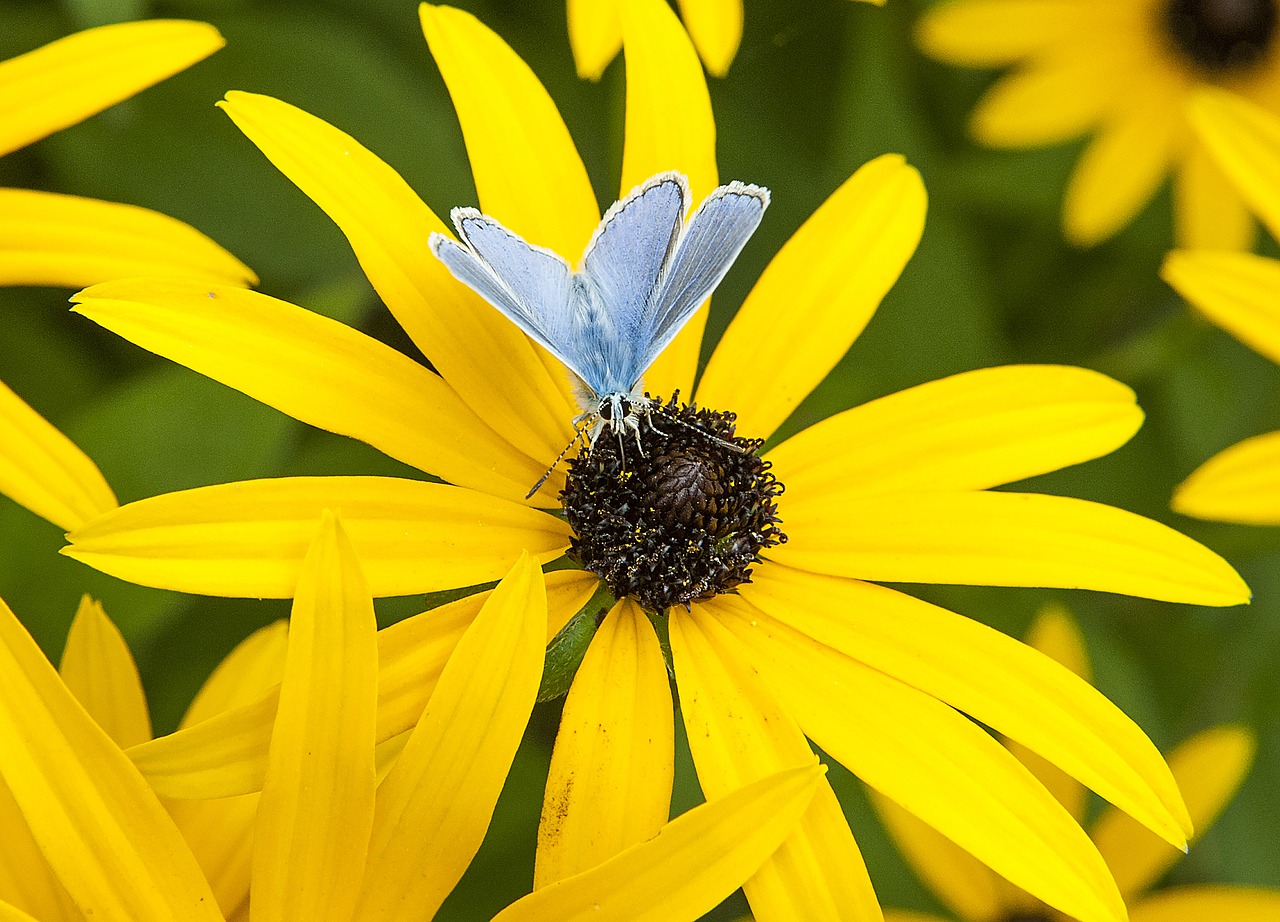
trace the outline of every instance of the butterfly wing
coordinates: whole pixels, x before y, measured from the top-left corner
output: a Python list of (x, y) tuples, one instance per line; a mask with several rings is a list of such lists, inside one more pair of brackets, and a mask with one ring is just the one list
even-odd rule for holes
[(643, 329), (637, 340), (643, 343), (644, 351), (638, 358), (639, 374), (643, 373), (674, 338), (720, 282), (758, 226), (769, 203), (769, 192), (766, 188), (734, 181), (711, 192), (690, 218), (678, 241), (647, 307)]
[(454, 208), (451, 214), (461, 242), (457, 242), (442, 234), (432, 233), (428, 244), (432, 251), (457, 279), (472, 289), (580, 377), (588, 380), (573, 348), (573, 273), (564, 259), (550, 250), (532, 245), (496, 221), (471, 208)]
[(679, 173), (667, 172), (654, 175), (610, 208), (588, 244), (583, 258), (576, 317), (582, 327), (582, 341), (590, 354), (582, 356), (599, 380), (598, 393), (625, 392), (631, 389), (645, 369), (640, 363), (646, 348), (651, 304), (678, 241), (689, 196), (687, 180)]

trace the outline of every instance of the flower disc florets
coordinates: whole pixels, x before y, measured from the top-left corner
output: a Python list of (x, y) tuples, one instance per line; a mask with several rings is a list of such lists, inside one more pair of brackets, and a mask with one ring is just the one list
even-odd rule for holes
[(647, 610), (656, 612), (728, 591), (748, 580), (762, 549), (785, 542), (775, 503), (783, 488), (756, 453), (762, 442), (735, 436), (735, 413), (700, 410), (677, 403), (677, 394), (665, 403), (653, 402), (648, 421), (641, 421), (640, 446), (629, 437), (621, 443), (606, 433), (569, 463), (567, 485), (561, 496), (566, 517), (575, 532), (568, 554), (603, 579), (616, 598), (631, 597)]
[(1169, 0), (1164, 12), (1167, 30), (1175, 46), (1202, 70), (1214, 74), (1252, 65), (1265, 56), (1269, 49), (1276, 29), (1277, 13), (1275, 0)]

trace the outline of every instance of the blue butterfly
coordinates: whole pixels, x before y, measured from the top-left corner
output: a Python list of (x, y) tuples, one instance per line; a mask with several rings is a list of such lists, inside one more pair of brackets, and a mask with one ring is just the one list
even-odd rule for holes
[(609, 208), (588, 244), (577, 272), (558, 253), (529, 243), (493, 219), (472, 208), (456, 208), (450, 213), (461, 242), (432, 232), (429, 247), (456, 278), (475, 291), (573, 372), (581, 414), (573, 420), (574, 428), (591, 421), (591, 445), (606, 426), (620, 437), (629, 429), (639, 444), (641, 416), (648, 418), (651, 401), (643, 394), (642, 376), (720, 282), (760, 222), (770, 199), (768, 189), (735, 181), (713, 190), (685, 223), (690, 193), (687, 179), (677, 172), (664, 172), (651, 177)]

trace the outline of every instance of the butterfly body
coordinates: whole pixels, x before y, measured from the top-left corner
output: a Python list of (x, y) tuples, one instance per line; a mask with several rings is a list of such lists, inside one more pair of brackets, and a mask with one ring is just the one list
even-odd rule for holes
[(451, 215), (460, 240), (433, 232), (429, 247), (457, 279), (465, 283), (565, 365), (574, 376), (582, 412), (574, 421), (575, 427), (588, 422), (591, 445), (606, 427), (619, 436), (631, 431), (639, 443), (640, 420), (648, 417), (650, 402), (643, 392), (642, 375), (716, 287), (760, 222), (769, 201), (768, 189), (737, 182), (718, 187), (685, 222), (690, 196), (686, 178), (669, 171), (652, 177), (609, 208), (590, 240), (576, 272), (558, 253), (529, 243), (493, 219), (472, 208), (454, 208)]

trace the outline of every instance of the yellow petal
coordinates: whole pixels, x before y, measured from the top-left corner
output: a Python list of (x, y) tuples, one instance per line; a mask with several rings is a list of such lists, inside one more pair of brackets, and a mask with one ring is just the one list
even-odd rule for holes
[(289, 645), (256, 825), (251, 897), (255, 922), (349, 917), (359, 892), (373, 819), (376, 778), (374, 756), (378, 672), (376, 622), (372, 601), (354, 550), (337, 517), (327, 508), (303, 563), (290, 620)]
[(1126, 108), (1101, 127), (1076, 166), (1066, 189), (1063, 208), (1063, 230), (1068, 240), (1079, 246), (1091, 246), (1111, 236), (1132, 219), (1152, 197), (1167, 173), (1175, 154), (1175, 140), (1180, 130), (1180, 99), (1172, 98), (1173, 88), (1163, 86), (1151, 91), (1139, 86), (1127, 90)]
[(767, 453), (775, 474), (792, 494), (824, 489), (837, 481), (848, 494), (984, 489), (1058, 469), (1104, 455), (1128, 441), (1144, 419), (1130, 388), (1096, 372), (1067, 366), (1013, 365), (967, 372), (906, 389), (825, 419)]
[(51, 866), (83, 912), (99, 919), (126, 922), (221, 919), (208, 886), (179, 833), (146, 783), (119, 749), (76, 702), (30, 636), (7, 607), (0, 602), (0, 771)]
[(12, 390), (0, 382), (0, 443), (6, 447), (0, 454), (0, 492), (43, 518), (64, 529), (72, 529), (117, 506), (113, 492), (94, 463), (65, 436), (19, 398)]
[[(1086, 682), (1090, 682), (1091, 671), (1083, 636), (1068, 611), (1062, 605), (1046, 604), (1040, 609), (1028, 632), (1026, 643), (1063, 665)], [(1052, 762), (1015, 739), (1005, 742), (1010, 750), (1045, 786), (1079, 823), (1084, 822), (1087, 806), (1087, 793), (1085, 787)], [(1188, 825), (1179, 832), (1183, 839), (1191, 830), (1182, 800), (1175, 787), (1171, 803), (1176, 804), (1176, 812)], [(1161, 778), (1169, 777), (1162, 764), (1159, 770)]]
[(567, 15), (570, 44), (579, 77), (595, 81), (600, 78), (608, 64), (616, 57), (622, 46), (622, 30), (616, 0), (567, 0)]
[(1188, 109), (1188, 118), (1197, 135), (1252, 210), (1260, 217), (1274, 237), (1280, 237), (1280, 123), (1275, 114), (1250, 101), (1221, 89), (1205, 85), (1193, 92)]
[(1092, 10), (1072, 0), (954, 0), (931, 7), (918, 21), (915, 34), (916, 42), (925, 53), (942, 60), (975, 67), (988, 67), (1009, 64), (1033, 55), (1070, 36), (1089, 20)]
[(1229, 920), (1233, 922), (1271, 922), (1280, 917), (1280, 890), (1228, 885), (1198, 885), (1170, 888), (1144, 898), (1131, 909), (1130, 922), (1204, 922), (1208, 920)]
[[(690, 38), (664, 0), (622, 0), (620, 6), (626, 58), (627, 99), (621, 189), (621, 196), (660, 171), (675, 170), (687, 175), (695, 206), (719, 184), (715, 156), (715, 125), (705, 78)], [(669, 395), (679, 388), (683, 394), (690, 395), (708, 310), (705, 303), (644, 375), (645, 387), (654, 395)]]
[[(268, 158), (332, 218), (345, 234), (371, 283), (412, 339), (467, 406), (507, 441), (545, 466), (571, 437), (569, 421), (577, 411), (564, 396), (565, 376), (562, 368), (550, 370), (528, 340), (515, 326), (449, 273), (424, 245), (432, 232), (450, 232), (392, 168), (348, 135), (306, 112), (267, 96), (232, 91), (219, 105)], [(554, 497), (559, 488), (554, 482), (547, 490)], [(494, 365), (501, 365), (502, 375), (493, 374)]]
[[(166, 806), (199, 863), (224, 913), (228, 918), (248, 900), (253, 856), (254, 827), (259, 797), (257, 793), (211, 800), (167, 800)], [(241, 642), (214, 670), (198, 692), (179, 726), (192, 726), (222, 712), (251, 702), (261, 697), (263, 692), (278, 684), (283, 673), (287, 647), (287, 622), (282, 620), (260, 629)], [(265, 764), (267, 742), (264, 736), (262, 757)]]
[(655, 631), (642, 610), (630, 599), (617, 603), (595, 633), (566, 698), (550, 766), (540, 821), (534, 880), (535, 889), (586, 871), (656, 834), (668, 820), (674, 771), (674, 732), (672, 704), (665, 661)]
[(1248, 253), (1193, 251), (1173, 251), (1167, 255), (1161, 270), (1162, 277), (1204, 315), (1247, 345), (1273, 361), (1280, 362), (1280, 307), (1277, 302), (1280, 292), (1280, 261)]
[(0, 64), (0, 156), (74, 124), (182, 70), (219, 49), (225, 43), (215, 28), (204, 23), (173, 20), (154, 20), (110, 25), (82, 31)]
[(151, 725), (145, 694), (135, 662), (120, 632), (107, 617), (101, 604), (85, 595), (82, 599), (68, 634), (59, 669), (62, 680), (70, 692), (114, 742), (122, 749), (151, 740)]
[(783, 841), (808, 806), (823, 770), (815, 764), (775, 774), (692, 810), (672, 821), (656, 837), (633, 847), (592, 870), (535, 891), (498, 914), (493, 922), (692, 922), (719, 904)]
[(491, 595), (453, 653), (409, 741), (379, 790), (367, 872), (354, 920), (418, 920), (431, 917), (461, 877), (481, 843), (534, 704), (542, 670), (547, 622), (547, 607), (542, 574), (528, 555), (523, 555)]
[(49, 922), (49, 920), (38, 920), (34, 917), (7, 903), (0, 902), (0, 922)]
[(803, 635), (946, 703), (995, 730), (1032, 748), (1181, 848), (1192, 828), (1174, 780), (1156, 748), (1130, 719), (1091, 686), (1043, 654), (991, 628), (885, 587), (765, 565), (755, 570), (752, 583), (740, 587), (742, 598)]
[[(753, 669), (726, 643), (725, 631), (701, 605), (689, 613), (671, 611), (670, 636), (683, 717), (700, 787), (712, 799), (781, 770), (809, 762), (813, 753), (794, 719), (780, 707)], [(755, 915), (760, 919), (877, 920), (881, 913), (861, 856), (830, 784), (822, 783), (796, 829), (742, 886)]]
[(986, 731), (944, 703), (786, 627), (745, 602), (722, 595), (715, 606), (718, 619), (742, 644), (744, 653), (783, 707), (795, 717), (807, 736), (862, 779), (979, 858), (999, 874), (1063, 912), (1085, 922), (1125, 919), (1124, 907), (1106, 866), (1085, 834), (1050, 794)]
[(572, 262), (578, 260), (601, 216), (584, 166), (556, 106), (533, 72), (498, 35), (469, 13), (447, 6), (420, 5), (421, 22), (430, 50), (444, 78), (462, 127), (481, 210), (534, 244), (550, 248)]
[(0, 285), (44, 285), (77, 288), (116, 278), (134, 276), (181, 277), (205, 282), (244, 285), (258, 281), (254, 272), (193, 227), (162, 214), (139, 207), (65, 195), (18, 189), (0, 189)]
[(769, 556), (779, 562), (813, 572), (879, 581), (1096, 589), (1161, 600), (1220, 606), (1247, 603), (1249, 589), (1226, 561), (1198, 543), (1160, 523), (1104, 504), (1059, 496), (982, 491), (847, 497), (833, 490), (827, 493), (811, 492), (803, 498), (789, 491), (782, 511), (789, 543), (769, 550)]
[[(129, 751), (130, 756), (155, 789), (171, 797), (218, 798), (260, 790), (277, 701), (277, 689), (272, 689), (247, 703)], [(444, 666), (457, 643), (491, 593), (481, 592), (401, 621), (379, 632), (379, 698), (377, 739), (382, 742), (410, 729), (419, 719)], [(591, 598), (598, 583), (596, 575), (570, 569), (547, 574), (548, 640)]]
[(461, 488), (394, 478), (364, 477), (303, 477), (238, 482), (161, 495), (127, 505), (72, 533), (65, 554), (108, 573), (141, 584), (199, 593), (238, 597), (291, 598), (312, 525), (325, 507), (340, 510), (375, 597), (411, 594), (477, 584), (498, 577), (513, 556), (528, 549), (541, 563), (560, 555), (568, 544), (568, 526), (546, 513)]
[(451, 482), (520, 500), (546, 466), (520, 453), (479, 419), (438, 376), (394, 349), (337, 321), (253, 291), (179, 281), (128, 280), (91, 287), (75, 296), (76, 311), (148, 350), (172, 359), (312, 425), (367, 442), (392, 457)]
[(5, 831), (0, 850), (0, 899), (13, 907), (30, 913), (42, 922), (83, 922), (83, 918), (49, 866), (42, 853), (8, 787), (0, 776), (0, 828)]
[(1193, 472), (1175, 491), (1172, 504), (1174, 509), (1182, 514), (1204, 519), (1262, 525), (1280, 524), (1280, 431), (1247, 439), (1219, 453)]
[(725, 77), (735, 56), (742, 38), (743, 26), (743, 0), (678, 0), (682, 19), (692, 41), (710, 74), (717, 77)]
[(1203, 145), (1193, 144), (1188, 147), (1174, 174), (1173, 196), (1177, 246), (1196, 249), (1252, 250), (1257, 229), (1248, 208), (1233, 184), (1214, 161)]
[[(1005, 907), (1001, 897), (1000, 879), (985, 865), (928, 825), (877, 791), (868, 789), (868, 797), (896, 847), (907, 861), (913, 871), (954, 915), (968, 922), (982, 922), (1001, 918)], [(897, 914), (886, 913), (886, 922), (893, 922)]]
[[(1169, 755), (1169, 763), (1182, 790), (1198, 836), (1202, 835), (1213, 823), (1235, 794), (1252, 764), (1256, 746), (1254, 735), (1244, 727), (1223, 725), (1200, 732), (1174, 749)], [(1109, 809), (1102, 814), (1092, 831), (1094, 841), (1112, 869), (1118, 885), (1126, 896), (1136, 895), (1156, 881), (1182, 854), (1159, 841), (1126, 817)]]
[(768, 437), (835, 365), (858, 336), (916, 248), (923, 229), (927, 197), (918, 172), (899, 155), (889, 154), (873, 160), (854, 173), (802, 226), (772, 260), (744, 302), (713, 354), (696, 394), (699, 405), (738, 412), (738, 431), (748, 437)]
[(1003, 76), (984, 95), (971, 116), (970, 130), (975, 140), (987, 146), (1010, 148), (1036, 147), (1061, 142), (1078, 136), (1098, 123), (1115, 102), (1115, 86), (1110, 71), (1099, 68), (1099, 63), (1093, 55), (1072, 54), (1036, 59), (1034, 64)]

